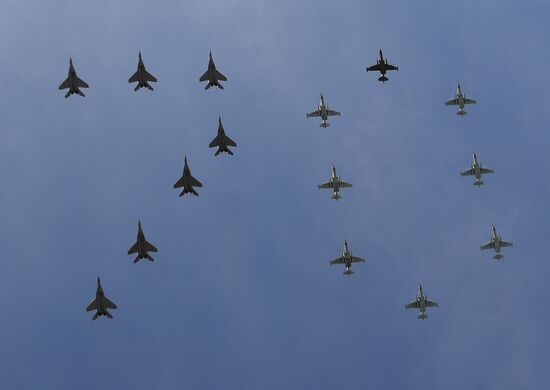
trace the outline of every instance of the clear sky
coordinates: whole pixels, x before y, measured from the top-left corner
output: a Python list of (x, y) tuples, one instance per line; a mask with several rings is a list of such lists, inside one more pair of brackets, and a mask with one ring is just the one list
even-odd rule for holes
[[(548, 47), (550, 6), (547, 1), (345, 1), (133, 1), (3, 0), (0, 16), (0, 211), (0, 297), (0, 375), (3, 389), (447, 389), (542, 389), (550, 387), (547, 236), (550, 229), (550, 147), (548, 97), (550, 58)], [(102, 317), (93, 323), (85, 308), (94, 296), (98, 274), (108, 297), (119, 305), (112, 321)], [(126, 252), (135, 239), (139, 219), (148, 239), (159, 248), (154, 261), (134, 264)], [(403, 307), (413, 299), (419, 282), (439, 305), (423, 323)], [(204, 183), (199, 196), (179, 198), (172, 185), (180, 176), (186, 154), (194, 176)], [(70, 55), (80, 77), (90, 84), (86, 97), (64, 97), (57, 87), (66, 77)], [(340, 254), (344, 238), (367, 263), (354, 266), (355, 274), (349, 278), (328, 262)], [(326, 130), (304, 115), (316, 108), (320, 91), (341, 115)], [(343, 179), (355, 185), (336, 203), (316, 186), (329, 178), (332, 163)], [(197, 80), (206, 69), (210, 49), (219, 69), (228, 77), (225, 90), (206, 90)], [(136, 69), (138, 49), (149, 71), (158, 78), (154, 92), (134, 89), (126, 82)], [(492, 223), (504, 239), (515, 242), (500, 263), (478, 247), (488, 240)], [(496, 170), (479, 189), (458, 173), (468, 167), (474, 150), (483, 164)], [(379, 47), (399, 69), (384, 86), (364, 67), (374, 64)], [(216, 134), (218, 114), (237, 145), (233, 158), (207, 147)], [(453, 97), (456, 81), (477, 103), (463, 119), (442, 102)]]

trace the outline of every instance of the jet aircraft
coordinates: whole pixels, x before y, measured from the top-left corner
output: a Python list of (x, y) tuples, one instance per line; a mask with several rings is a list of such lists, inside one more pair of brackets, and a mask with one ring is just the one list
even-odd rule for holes
[(377, 60), (377, 64), (366, 68), (367, 72), (372, 71), (379, 71), (382, 75), (377, 79), (383, 83), (389, 79), (385, 76), (387, 71), (391, 71), (398, 70), (398, 67), (390, 64), (388, 64), (387, 59), (384, 59), (383, 54), (381, 48), (379, 51), (379, 57)]
[(321, 117), (322, 121), (318, 126), (325, 128), (329, 127), (331, 125), (327, 121), (329, 116), (340, 116), (340, 112), (329, 109), (328, 105), (325, 103), (323, 95), (321, 93), (320, 102), (317, 110), (310, 113), (306, 114), (306, 118), (317, 117)]
[(428, 300), (427, 296), (424, 295), (422, 286), (419, 283), (419, 289), (416, 297), (414, 301), (409, 304), (405, 305), (405, 309), (420, 309), (420, 314), (416, 317), (419, 319), (424, 320), (429, 317), (426, 313), (426, 309), (429, 307), (436, 307), (440, 306), (434, 301)]
[(94, 300), (89, 304), (86, 310), (87, 312), (91, 311), (96, 310), (96, 314), (93, 316), (92, 320), (96, 320), (100, 316), (106, 316), (111, 319), (114, 318), (107, 309), (117, 309), (117, 305), (112, 302), (107, 298), (106, 298), (100, 282), (100, 278), (98, 276), (97, 283), (97, 287), (96, 296)]
[(147, 253), (150, 252), (156, 252), (158, 251), (156, 247), (147, 241), (146, 241), (144, 233), (143, 233), (140, 221), (138, 223), (138, 230), (136, 243), (128, 250), (128, 255), (132, 254), (137, 253), (136, 259), (135, 257), (134, 262), (135, 263), (142, 259), (147, 259), (150, 261), (154, 261), (154, 258)]
[(347, 241), (345, 241), (343, 251), (341, 256), (331, 261), (330, 260), (330, 265), (341, 264), (345, 264), (345, 270), (342, 274), (349, 276), (355, 273), (351, 269), (352, 263), (365, 262), (364, 258), (353, 256), (352, 252), (349, 250)]
[(78, 88), (89, 88), (89, 85), (77, 76), (75, 69), (72, 62), (72, 58), (70, 58), (70, 64), (67, 79), (63, 81), (59, 87), (59, 90), (69, 89), (64, 98), (67, 98), (73, 94), (78, 94), (83, 97), (86, 95)]
[(494, 249), (496, 254), (492, 257), (498, 261), (504, 257), (501, 253), (501, 249), (507, 247), (513, 247), (513, 242), (507, 242), (502, 240), (501, 236), (497, 235), (496, 229), (493, 224), (492, 229), (491, 238), (489, 242), (480, 246), (480, 250)]
[(202, 183), (192, 176), (187, 162), (186, 156), (185, 158), (183, 173), (182, 177), (174, 184), (174, 188), (179, 188), (183, 187), (182, 192), (178, 195), (181, 197), (187, 193), (191, 193), (198, 197), (198, 194), (193, 187), (203, 187)]
[(317, 186), (320, 189), (333, 189), (333, 194), (330, 198), (336, 200), (343, 198), (339, 193), (340, 188), (351, 188), (352, 184), (342, 181), (336, 174), (336, 169), (333, 164), (331, 176), (328, 182)]
[(216, 157), (222, 152), (226, 152), (231, 155), (235, 154), (229, 149), (229, 146), (234, 147), (238, 146), (234, 141), (227, 136), (221, 121), (221, 117), (219, 117), (218, 127), (218, 131), (217, 135), (214, 139), (209, 145), (209, 148), (218, 147), (218, 149), (215, 154)]
[(473, 184), (477, 186), (483, 185), (485, 183), (481, 179), (481, 175), (486, 174), (495, 173), (492, 169), (482, 167), (482, 163), (478, 162), (477, 157), (474, 152), (472, 158), (472, 163), (471, 168), (467, 170), (460, 173), (461, 177), (468, 176), (475, 176), (476, 180)]
[(451, 105), (458, 105), (459, 107), (459, 111), (457, 111), (456, 115), (463, 116), (467, 114), (467, 113), (464, 109), (465, 105), (468, 104), (476, 104), (476, 100), (470, 99), (465, 96), (462, 92), (461, 88), (460, 83), (457, 82), (457, 85), (455, 94), (455, 98), (447, 101), (445, 103), (446, 106)]
[(139, 57), (137, 71), (129, 78), (128, 82), (131, 83), (137, 82), (138, 83), (134, 89), (136, 91), (141, 88), (145, 87), (152, 91), (154, 90), (149, 84), (149, 82), (157, 82), (157, 79), (151, 74), (147, 71), (142, 60), (141, 52), (139, 52)]
[(199, 79), (200, 82), (209, 81), (205, 88), (207, 91), (210, 87), (215, 86), (221, 89), (224, 89), (223, 85), (220, 84), (219, 81), (227, 81), (227, 79), (222, 73), (217, 70), (212, 58), (212, 54), (210, 51), (209, 58), (208, 69)]

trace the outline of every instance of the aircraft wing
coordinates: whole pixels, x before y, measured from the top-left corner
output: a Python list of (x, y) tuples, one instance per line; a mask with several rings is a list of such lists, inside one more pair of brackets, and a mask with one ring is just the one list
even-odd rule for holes
[(335, 259), (330, 261), (330, 265), (343, 264), (345, 264), (345, 262), (343, 258), (341, 257)]
[(220, 137), (218, 136), (217, 135), (214, 139), (209, 145), (210, 148), (214, 147), (219, 146), (220, 142)]
[(89, 85), (81, 79), (77, 77), (76, 78), (76, 82), (78, 87), (83, 88), (89, 88)]
[(69, 80), (68, 78), (64, 80), (58, 88), (60, 89), (58, 90), (61, 90), (69, 88)]
[(454, 98), (455, 99), (451, 99), (445, 102), (445, 104), (446, 106), (451, 105), (458, 105), (459, 103), (458, 104), (458, 99)]
[(512, 247), (513, 245), (513, 243), (511, 242), (501, 241), (500, 244), (501, 247)]
[(191, 176), (190, 178), (191, 184), (194, 187), (203, 187), (202, 183), (195, 178)]
[(340, 187), (343, 188), (351, 188), (352, 186), (352, 184), (346, 182), (340, 181)]
[(234, 141), (227, 136), (226, 135), (225, 140), (228, 146), (236, 147), (237, 145)]
[(87, 312), (91, 311), (96, 310), (97, 306), (97, 301), (95, 297), (91, 303), (90, 303), (86, 309)]
[(330, 116), (340, 116), (340, 112), (339, 112), (332, 110), (327, 110), (327, 115)]
[(139, 247), (137, 242), (128, 250), (127, 254), (133, 254), (138, 252), (139, 251)]
[(147, 81), (156, 82), (157, 82), (157, 79), (151, 74), (145, 70), (144, 73), (145, 78)]
[(227, 81), (227, 79), (222, 73), (217, 70), (215, 71), (216, 79), (222, 81)]
[(315, 110), (317, 111), (314, 111), (310, 113), (306, 114), (307, 119), (308, 118), (313, 117), (320, 117), (321, 115), (321, 111), (319, 110)]
[(362, 257), (352, 256), (351, 259), (351, 263), (354, 263), (365, 262), (365, 259), (361, 258)]
[(428, 300), (427, 298), (425, 301), (425, 306), (428, 307), (437, 307), (439, 306), (437, 302)]
[(199, 81), (201, 82), (210, 80), (208, 78), (208, 69), (200, 78)]
[(332, 184), (330, 181), (323, 184), (317, 186), (319, 187), (317, 188), (322, 189), (330, 189), (332, 188)]
[(105, 308), (112, 309), (117, 309), (117, 305), (110, 301), (108, 298), (104, 297), (103, 298), (103, 302), (105, 306)]
[(476, 104), (476, 100), (467, 98), (464, 98), (464, 104)]
[(473, 168), (472, 167), (471, 169), (464, 171), (459, 174), (462, 176), (468, 176), (475, 175), (475, 172)]
[(393, 65), (387, 64), (386, 65), (386, 69), (390, 71), (398, 70), (398, 67)]
[(490, 249), (494, 249), (495, 247), (494, 242), (491, 241), (485, 244), (480, 246), (480, 249), (483, 250)]
[(485, 168), (481, 168), (481, 170), (480, 170), (482, 174), (486, 174), (493, 173), (495, 172), (491, 169)]
[(405, 308), (408, 309), (415, 309), (419, 308), (418, 302), (419, 301), (415, 300), (409, 304), (405, 305)]
[(157, 248), (149, 242), (145, 241), (145, 249), (149, 252), (158, 252)]
[(380, 64), (377, 64), (369, 67), (367, 67), (367, 71), (380, 71)]
[(184, 183), (184, 179), (183, 176), (174, 184), (173, 188), (179, 188), (183, 187)]
[(140, 81), (139, 80), (138, 71), (137, 71), (129, 78), (128, 83), (132, 83)]

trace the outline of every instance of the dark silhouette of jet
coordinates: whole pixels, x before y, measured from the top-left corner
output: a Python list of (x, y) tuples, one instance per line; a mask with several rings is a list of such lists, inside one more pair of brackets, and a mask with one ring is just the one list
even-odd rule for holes
[(174, 184), (174, 188), (183, 188), (182, 192), (178, 195), (181, 197), (187, 193), (191, 193), (198, 197), (198, 194), (193, 187), (203, 187), (202, 183), (192, 176), (187, 162), (187, 158), (185, 156), (183, 174), (181, 178)]
[(148, 82), (157, 82), (157, 79), (151, 74), (147, 71), (142, 60), (141, 52), (139, 52), (139, 58), (137, 70), (129, 79), (128, 82), (131, 83), (137, 82), (138, 83), (134, 89), (136, 91), (141, 88), (145, 87), (152, 91), (153, 89)]
[(100, 282), (100, 278), (98, 276), (97, 283), (96, 298), (89, 304), (86, 310), (87, 312), (91, 311), (96, 310), (96, 314), (93, 316), (92, 320), (96, 320), (100, 316), (106, 316), (111, 319), (114, 317), (109, 313), (107, 309), (117, 309), (117, 305), (112, 302), (107, 298), (106, 298)]
[(229, 149), (229, 146), (234, 147), (238, 145), (226, 135), (224, 128), (221, 121), (221, 117), (219, 117), (218, 129), (218, 133), (214, 140), (209, 144), (209, 148), (218, 147), (218, 149), (215, 154), (216, 157), (222, 152), (226, 152), (231, 155), (235, 154)]
[(147, 253), (150, 252), (158, 252), (157, 248), (153, 245), (147, 241), (146, 242), (145, 236), (142, 230), (140, 220), (138, 223), (138, 230), (136, 243), (128, 250), (128, 255), (132, 254), (137, 253), (136, 259), (135, 257), (134, 262), (135, 263), (142, 259), (147, 259), (150, 261), (154, 261), (154, 258)]
[(74, 94), (78, 94), (83, 97), (86, 95), (78, 88), (89, 88), (89, 85), (77, 76), (75, 69), (72, 62), (72, 58), (70, 58), (70, 64), (67, 79), (60, 84), (59, 90), (69, 89), (65, 96), (65, 99)]
[(385, 76), (387, 71), (391, 71), (398, 70), (398, 67), (390, 64), (388, 64), (387, 59), (384, 59), (383, 54), (381, 48), (379, 51), (379, 59), (377, 59), (377, 64), (366, 68), (367, 72), (372, 71), (379, 71), (382, 75), (377, 79), (383, 83), (389, 79)]
[(224, 89), (223, 85), (220, 84), (219, 81), (227, 81), (227, 79), (222, 73), (217, 70), (212, 58), (212, 54), (210, 51), (209, 58), (208, 69), (199, 79), (200, 82), (209, 81), (205, 88), (207, 91), (210, 87), (215, 86), (221, 89)]

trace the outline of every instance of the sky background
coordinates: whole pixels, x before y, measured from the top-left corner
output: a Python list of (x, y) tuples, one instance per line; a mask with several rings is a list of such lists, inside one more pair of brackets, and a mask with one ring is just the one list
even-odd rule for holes
[[(133, 1), (3, 0), (0, 16), (0, 161), (2, 184), (0, 195), (0, 297), (0, 375), (4, 389), (448, 389), (545, 389), (550, 385), (547, 234), (550, 228), (550, 144), (548, 98), (550, 58), (548, 47), (548, 1), (345, 1)], [(113, 321), (103, 317), (93, 323), (85, 308), (95, 295), (98, 274), (108, 297), (118, 305)], [(159, 248), (154, 261), (134, 264), (126, 252), (135, 240), (139, 219), (148, 240)], [(423, 323), (403, 307), (413, 299), (419, 282), (439, 305)], [(199, 197), (180, 197), (172, 187), (181, 174), (186, 154), (193, 174), (204, 184)], [(328, 262), (339, 255), (345, 238), (354, 253), (367, 259), (349, 279)], [(352, 187), (338, 203), (315, 187), (329, 178), (331, 163)], [(158, 78), (154, 92), (133, 89), (126, 81), (135, 71), (139, 49), (148, 70)], [(304, 115), (316, 108), (320, 91), (341, 115), (326, 130)], [(66, 77), (70, 55), (80, 77), (91, 85), (83, 99), (56, 89)], [(219, 70), (228, 77), (225, 90), (206, 90), (197, 80), (206, 69), (210, 49)], [(515, 242), (500, 263), (478, 247), (488, 240), (492, 223), (504, 239)], [(474, 150), (483, 164), (495, 170), (480, 189), (458, 173), (468, 168)], [(453, 97), (457, 80), (477, 103), (463, 119), (442, 102)], [(379, 47), (399, 70), (383, 85), (364, 67), (374, 64)], [(216, 134), (219, 114), (228, 135), (238, 143), (233, 158), (207, 147)]]

